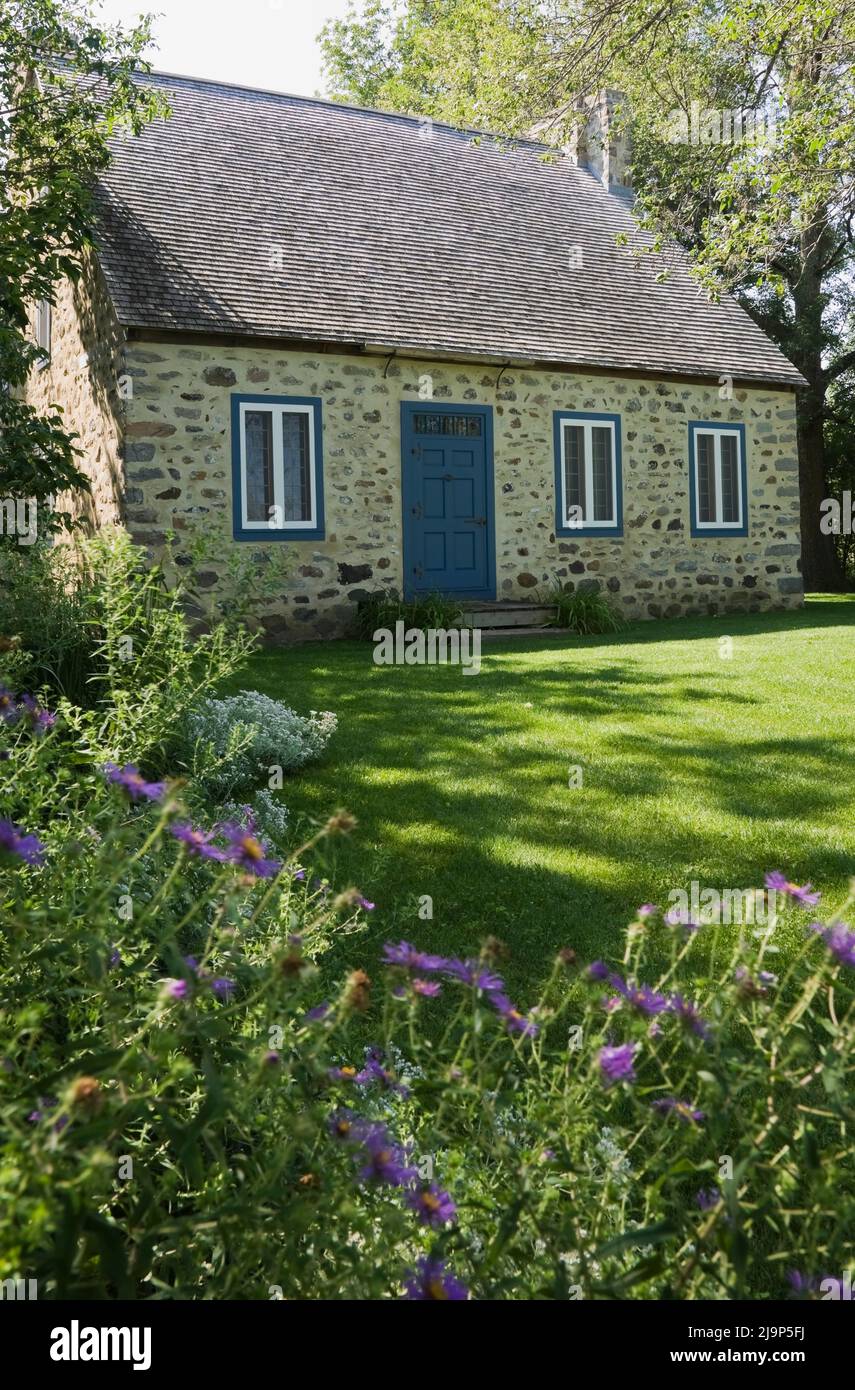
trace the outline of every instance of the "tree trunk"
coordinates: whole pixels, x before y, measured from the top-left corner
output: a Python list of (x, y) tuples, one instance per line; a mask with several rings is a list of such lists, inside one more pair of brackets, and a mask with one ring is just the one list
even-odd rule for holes
[(828, 494), (825, 473), (823, 398), (812, 389), (800, 391), (797, 406), (797, 423), (803, 580), (806, 592), (827, 592), (845, 588), (833, 536), (820, 532), (821, 503)]
[(795, 363), (809, 384), (797, 393), (797, 426), (803, 580), (806, 592), (840, 591), (846, 586), (832, 535), (825, 535), (820, 530), (822, 500), (827, 496), (824, 432), (826, 391), (822, 360), (824, 295), (822, 264), (825, 219), (818, 218), (806, 228), (801, 239), (801, 272), (797, 283), (792, 286), (797, 349), (793, 354)]

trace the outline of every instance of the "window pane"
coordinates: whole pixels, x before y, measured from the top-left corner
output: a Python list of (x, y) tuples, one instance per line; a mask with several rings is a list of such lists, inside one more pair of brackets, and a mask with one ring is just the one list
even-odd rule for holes
[(309, 418), (306, 413), (287, 412), (282, 415), (284, 488), (283, 503), (283, 523), (311, 520), (310, 462), (309, 455)]
[(564, 430), (565, 462), (565, 523), (580, 525), (585, 515), (585, 485), (583, 455), (583, 429), (579, 426), (565, 425)]
[(245, 415), (246, 522), (269, 521), (273, 499), (272, 432), (272, 412), (267, 411), (247, 411)]
[(739, 521), (739, 486), (737, 440), (736, 435), (724, 435), (720, 437), (721, 457), (721, 476), (722, 510), (721, 521), (735, 523)]
[(39, 300), (36, 307), (35, 328), (36, 343), (46, 356), (50, 354), (51, 346), (51, 306), (48, 300)]
[(614, 505), (612, 479), (612, 462), (611, 429), (594, 426), (592, 432), (593, 521), (612, 521), (614, 517)]
[(714, 453), (714, 436), (707, 434), (698, 434), (696, 438), (697, 456), (697, 506), (699, 523), (715, 522), (716, 518)]
[(462, 437), (482, 437), (482, 419), (480, 415), (460, 414), (426, 414), (416, 413), (413, 418), (413, 427), (416, 434), (441, 434)]

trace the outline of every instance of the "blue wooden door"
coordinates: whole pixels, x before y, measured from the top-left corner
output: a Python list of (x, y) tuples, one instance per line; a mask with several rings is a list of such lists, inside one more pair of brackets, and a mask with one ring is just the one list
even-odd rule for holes
[(495, 592), (492, 475), (491, 413), (489, 407), (461, 407), (407, 402), (402, 405), (402, 472), (405, 596), (436, 592), (475, 598), (494, 598)]

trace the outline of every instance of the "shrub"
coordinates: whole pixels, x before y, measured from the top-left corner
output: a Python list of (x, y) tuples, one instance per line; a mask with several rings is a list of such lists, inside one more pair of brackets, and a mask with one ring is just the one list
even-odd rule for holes
[[(336, 894), (311, 879), (316, 840), (278, 860), (251, 832), (188, 826), (184, 807), (171, 787), (117, 769), (91, 787), (86, 820), (78, 818), (73, 780), (57, 776), (68, 732), (19, 718), (0, 726), (5, 753), (26, 787), (54, 787), (52, 817), (37, 837), (29, 820), (0, 823), (4, 933), (0, 942), (0, 1277), (35, 1277), (45, 1298), (437, 1299), (716, 1298), (818, 1296), (824, 1278), (841, 1279), (851, 1260), (855, 1105), (850, 1076), (855, 1030), (855, 936), (838, 917), (813, 923), (813, 896), (775, 876), (802, 943), (777, 980), (769, 971), (778, 926), (737, 937), (644, 907), (628, 927), (622, 961), (580, 966), (569, 949), (558, 956), (532, 1008), (514, 1007), (498, 972), (495, 942), (471, 960), (446, 959), (403, 941), (386, 945), (381, 970), (338, 972), (328, 943), (359, 930), (367, 904), (357, 888)], [(327, 830), (347, 830), (349, 819), (337, 814)]]
[(438, 593), (421, 596), (413, 600), (404, 601), (394, 589), (371, 595), (359, 603), (357, 609), (357, 635), (370, 640), (378, 628), (394, 630), (396, 622), (403, 621), (406, 629), (429, 630), (446, 630), (460, 625), (463, 617), (462, 609), (456, 600)]
[(77, 549), (32, 547), (23, 559), (14, 547), (0, 547), (0, 635), (15, 639), (12, 651), (3, 658), (3, 678), (20, 690), (45, 691), (70, 703), (64, 714), (88, 740), (93, 760), (134, 758), (144, 763), (162, 760), (186, 711), (242, 666), (254, 643), (247, 633), (219, 625), (194, 640), (190, 636), (182, 591), (167, 589), (159, 566), (150, 564), (144, 550), (134, 545), (119, 527), (79, 541)]
[(0, 542), (0, 638), (6, 645), (5, 675), (19, 687), (34, 690), (49, 689), (55, 697), (64, 696), (79, 704), (89, 703), (92, 694), (87, 682), (92, 673), (92, 635), (88, 625), (89, 613), (71, 545), (55, 546), (41, 539), (29, 548)]
[(308, 717), (301, 716), (283, 704), (257, 691), (245, 690), (224, 699), (209, 699), (187, 714), (183, 732), (184, 759), (194, 775), (212, 795), (228, 797), (254, 787), (275, 768), (287, 772), (296, 770), (323, 753), (337, 725), (336, 716), (330, 712), (311, 712)]
[(606, 595), (595, 589), (581, 589), (573, 592), (558, 584), (547, 596), (547, 602), (556, 606), (556, 617), (552, 625), (567, 629), (580, 635), (592, 635), (619, 632), (625, 624)]

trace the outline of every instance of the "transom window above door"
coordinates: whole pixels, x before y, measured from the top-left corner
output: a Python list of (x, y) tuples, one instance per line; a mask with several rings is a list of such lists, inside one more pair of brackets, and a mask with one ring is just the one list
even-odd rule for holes
[(726, 425), (692, 421), (689, 425), (689, 443), (691, 535), (747, 536), (746, 462), (744, 425)]
[(232, 434), (234, 533), (236, 539), (314, 539), (323, 537), (323, 509), (321, 403), (319, 398), (252, 396), (232, 396)]
[(593, 535), (622, 536), (621, 422), (618, 415), (577, 412), (554, 412), (556, 495), (556, 531), (562, 535)]

